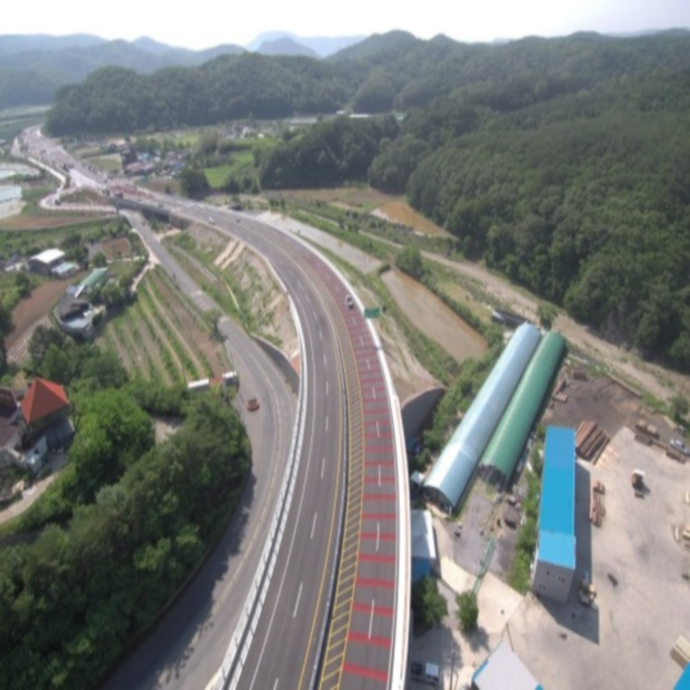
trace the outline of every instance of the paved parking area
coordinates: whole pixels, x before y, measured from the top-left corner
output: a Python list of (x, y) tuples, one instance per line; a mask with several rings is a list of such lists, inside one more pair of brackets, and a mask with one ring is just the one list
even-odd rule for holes
[[(678, 634), (690, 634), (690, 583), (681, 576), (690, 570), (690, 551), (675, 541), (672, 530), (675, 525), (690, 523), (690, 506), (684, 503), (684, 493), (690, 489), (690, 463), (684, 465), (667, 458), (661, 450), (635, 443), (633, 431), (623, 426), (617, 433), (595, 467), (578, 461), (577, 484), (577, 582), (585, 568), (590, 571), (598, 593), (595, 609), (588, 609), (579, 603), (575, 584), (566, 605), (553, 604), (528, 595), (509, 621), (508, 637), (515, 650), (544, 687), (565, 690), (588, 688), (627, 690), (631, 688), (672, 688), (682, 671), (668, 654)], [(602, 527), (591, 527), (588, 518), (590, 481), (604, 481), (606, 514)], [(644, 470), (648, 489), (644, 498), (636, 498), (631, 485), (632, 469)]]

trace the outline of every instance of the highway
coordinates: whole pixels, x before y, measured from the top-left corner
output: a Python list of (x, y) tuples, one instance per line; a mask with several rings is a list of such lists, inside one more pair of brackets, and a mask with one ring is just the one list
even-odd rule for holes
[[(302, 243), (248, 216), (157, 194), (150, 208), (162, 207), (196, 222), (211, 223), (217, 230), (240, 238), (266, 258), (290, 294), (303, 334), (302, 382), (306, 381), (303, 441), (297, 461), (297, 480), (268, 593), (256, 621), (256, 629), (236, 687), (264, 689), (323, 687), (370, 688), (393, 687), (397, 628), (407, 633), (407, 583), (399, 580), (401, 558), (410, 558), (399, 529), (401, 491), (395, 461), (394, 414), (378, 349), (359, 307), (346, 304), (347, 287), (329, 265)], [(252, 576), (262, 531), (246, 529), (253, 536), (234, 583), (224, 577), (222, 585), (200, 574), (148, 639), (138, 648), (106, 687), (203, 688), (222, 662), (222, 651), (232, 634)], [(262, 390), (258, 378), (265, 374), (267, 384), (277, 373), (237, 339), (230, 349), (248, 356), (243, 366), (255, 376), (250, 386), (262, 396), (275, 397), (275, 419), (261, 409), (261, 418), (248, 419), (254, 451), (264, 451), (264, 461), (255, 461), (257, 482), (267, 490), (278, 484), (287, 459), (275, 448), (285, 448), (286, 420), (278, 421), (283, 400), (277, 390)], [(205, 310), (215, 306), (157, 241), (140, 215), (127, 213), (130, 221), (180, 287)], [(260, 511), (264, 530), (272, 507), (270, 492), (260, 495), (247, 513), (250, 523)], [(208, 570), (233, 572), (239, 567), (227, 549)], [(200, 601), (210, 615), (195, 616), (193, 600), (182, 604), (199, 579)], [(38, 144), (54, 160), (65, 160), (44, 137)], [(233, 324), (224, 318), (220, 326), (230, 339), (239, 337)], [(197, 621), (190, 627), (184, 623), (188, 616)], [(291, 414), (295, 403), (290, 399), (286, 406)], [(251, 424), (257, 420), (259, 428), (252, 433)], [(247, 390), (242, 370), (242, 392)]]

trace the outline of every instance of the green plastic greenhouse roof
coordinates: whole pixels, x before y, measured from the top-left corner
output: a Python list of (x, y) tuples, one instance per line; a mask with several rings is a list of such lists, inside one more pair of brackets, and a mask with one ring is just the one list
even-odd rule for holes
[(560, 334), (549, 332), (542, 339), (524, 373), (516, 390), (499, 423), (482, 459), (481, 466), (485, 468), (493, 468), (499, 472), (507, 482), (511, 478), (541, 407), (545, 396), (565, 350), (565, 341)]

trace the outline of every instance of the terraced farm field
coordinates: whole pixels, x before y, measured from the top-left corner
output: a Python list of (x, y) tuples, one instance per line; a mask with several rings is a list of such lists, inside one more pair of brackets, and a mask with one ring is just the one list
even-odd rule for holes
[(138, 287), (136, 302), (107, 322), (98, 341), (117, 352), (127, 370), (132, 373), (136, 372), (147, 378), (156, 378), (168, 383), (195, 380), (208, 377), (217, 377), (232, 367), (221, 342), (214, 338), (211, 325), (197, 310), (174, 286), (163, 270), (155, 269), (148, 272)]

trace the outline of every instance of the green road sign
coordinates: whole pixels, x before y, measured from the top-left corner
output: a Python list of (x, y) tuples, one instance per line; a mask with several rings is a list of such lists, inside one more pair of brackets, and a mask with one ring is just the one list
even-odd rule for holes
[(380, 308), (376, 307), (370, 307), (372, 308), (367, 308), (364, 310), (364, 314), (365, 318), (371, 319), (374, 318), (379, 318), (380, 316)]

